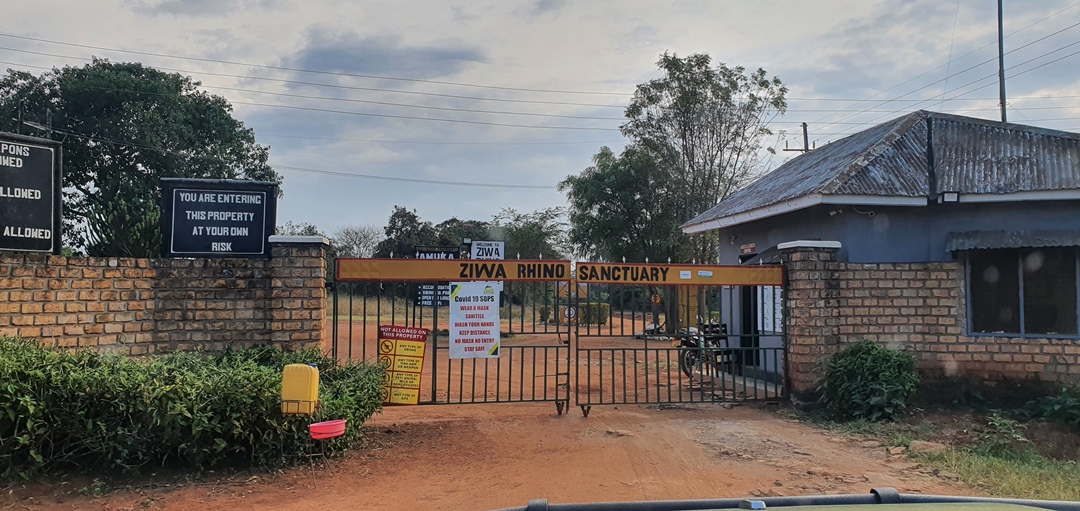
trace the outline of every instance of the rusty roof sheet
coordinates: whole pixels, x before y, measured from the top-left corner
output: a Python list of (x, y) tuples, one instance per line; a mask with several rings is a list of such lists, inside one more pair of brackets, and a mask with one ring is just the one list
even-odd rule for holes
[(832, 195), (864, 195), (890, 197), (928, 197), (939, 192), (980, 193), (1011, 193), (1025, 191), (1080, 189), (1080, 134), (925, 111), (916, 111), (800, 155), (729, 197), (683, 226), (695, 225), (813, 194)]

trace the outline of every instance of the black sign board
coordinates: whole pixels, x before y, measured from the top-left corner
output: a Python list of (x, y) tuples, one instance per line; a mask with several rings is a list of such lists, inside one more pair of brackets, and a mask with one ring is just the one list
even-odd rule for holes
[(274, 232), (276, 218), (276, 184), (266, 182), (223, 180), (176, 179), (161, 179), (163, 204), (162, 225), (162, 257), (241, 257), (254, 258), (271, 256), (267, 238)]
[[(435, 285), (437, 284), (422, 284), (417, 287), (417, 295), (415, 303), (422, 306), (431, 306), (448, 307), (450, 303), (450, 286), (447, 284)], [(416, 248), (416, 258), (421, 259), (460, 259), (460, 249), (457, 247), (431, 247), (421, 246)]]
[(0, 133), (0, 250), (60, 253), (62, 247), (61, 192), (61, 147), (60, 142), (8, 133)]

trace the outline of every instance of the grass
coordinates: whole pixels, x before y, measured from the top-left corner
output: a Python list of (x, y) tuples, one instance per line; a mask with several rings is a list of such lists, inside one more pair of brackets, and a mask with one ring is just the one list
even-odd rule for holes
[(1013, 458), (996, 457), (967, 450), (953, 449), (942, 453), (917, 455), (915, 459), (926, 466), (957, 474), (962, 482), (981, 489), (996, 497), (1053, 500), (1080, 501), (1080, 465), (1075, 461), (1065, 461), (1051, 460), (1034, 453)]
[(937, 428), (933, 423), (927, 422), (912, 424), (894, 422), (884, 423), (867, 421), (835, 422), (816, 415), (804, 418), (810, 424), (837, 434), (878, 440), (883, 444), (890, 447), (899, 446), (908, 447), (913, 440), (924, 440), (931, 437), (937, 432)]
[[(942, 453), (911, 454), (910, 457), (928, 469), (956, 474), (963, 483), (982, 490), (993, 497), (1050, 500), (1080, 501), (1080, 463), (1074, 460), (1066, 461), (1049, 459), (1038, 453), (1022, 435), (1023, 426), (1012, 420), (992, 414), (987, 422), (976, 424), (967, 432), (971, 446), (952, 446)], [(942, 433), (939, 426), (930, 421), (920, 421), (916, 423), (877, 423), (864, 421), (836, 422), (812, 414), (800, 416), (806, 423), (836, 434), (878, 440), (887, 447), (900, 446), (909, 447), (912, 441), (933, 439)]]

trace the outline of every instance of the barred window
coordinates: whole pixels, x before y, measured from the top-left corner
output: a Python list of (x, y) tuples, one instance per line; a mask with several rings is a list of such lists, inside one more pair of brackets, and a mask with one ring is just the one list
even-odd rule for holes
[(1076, 336), (1078, 331), (1077, 316), (1077, 251), (1073, 248), (1047, 248), (986, 250), (971, 252), (968, 257), (969, 286), (968, 307), (971, 329), (973, 333), (1031, 336)]

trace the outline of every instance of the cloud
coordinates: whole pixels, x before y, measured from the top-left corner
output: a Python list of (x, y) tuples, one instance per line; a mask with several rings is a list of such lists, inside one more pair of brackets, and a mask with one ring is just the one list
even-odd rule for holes
[(561, 9), (566, 4), (565, 0), (536, 0), (532, 7), (532, 15), (541, 15)]
[(338, 72), (379, 75), (388, 75), (417, 79), (428, 79), (454, 75), (471, 64), (487, 62), (485, 53), (479, 46), (469, 46), (448, 42), (443, 44), (422, 46), (410, 46), (403, 44), (397, 36), (360, 37), (355, 34), (331, 35), (313, 28), (305, 47), (287, 59), (286, 65), (290, 67)]
[(279, 7), (283, 4), (283, 0), (129, 0), (128, 3), (136, 13), (152, 16), (169, 15), (199, 17), (218, 16), (235, 12), (242, 9), (247, 10), (257, 8)]

